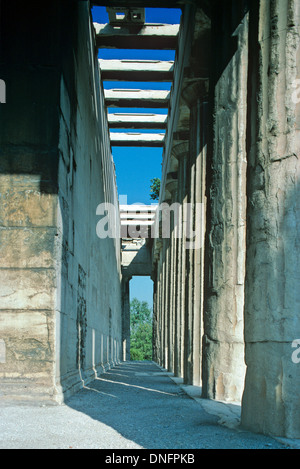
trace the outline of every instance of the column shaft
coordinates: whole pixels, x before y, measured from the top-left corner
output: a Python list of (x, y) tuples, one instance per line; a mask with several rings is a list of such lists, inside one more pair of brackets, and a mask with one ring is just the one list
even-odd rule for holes
[(300, 338), (300, 318), (299, 314), (300, 296), (299, 281), (300, 251), (299, 247), (300, 229), (300, 193), (299, 188), (300, 162), (300, 107), (296, 84), (300, 77), (300, 9), (298, 1), (275, 0), (271, 2), (264, 1), (252, 2), (250, 21), (251, 72), (249, 78), (249, 102), (248, 181), (247, 250), (247, 270), (245, 294), (245, 331), (247, 371), (242, 408), (242, 423), (244, 427), (258, 432), (291, 438), (300, 438), (300, 382), (299, 365), (293, 356), (293, 341)]
[[(204, 330), (203, 378), (203, 396), (213, 399), (239, 401), (243, 391), (245, 370), (244, 355), (244, 309), (245, 241), (246, 196), (246, 140), (247, 100), (248, 46), (248, 16), (243, 8), (242, 1), (237, 8), (236, 2), (226, 3), (213, 12), (212, 30), (214, 41), (215, 60), (211, 80), (211, 91), (213, 103), (213, 115), (212, 132), (209, 145), (207, 189), (208, 203), (205, 266)], [(236, 46), (233, 49), (233, 34)]]
[(130, 278), (126, 277), (123, 277), (122, 282), (122, 331), (123, 353), (123, 361), (130, 361), (130, 290), (129, 288)]

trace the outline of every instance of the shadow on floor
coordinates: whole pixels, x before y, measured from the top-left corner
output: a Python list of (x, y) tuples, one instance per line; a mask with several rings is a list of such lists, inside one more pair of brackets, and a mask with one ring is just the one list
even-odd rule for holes
[(160, 369), (154, 362), (124, 362), (99, 377), (67, 401), (66, 405), (95, 419), (114, 429), (125, 438), (134, 442), (145, 449), (214, 449), (231, 448), (235, 449), (260, 448), (283, 448), (281, 444), (270, 438), (241, 431), (233, 430), (219, 425), (219, 417), (208, 413), (195, 399), (191, 399), (181, 387), (174, 383), (167, 372)]

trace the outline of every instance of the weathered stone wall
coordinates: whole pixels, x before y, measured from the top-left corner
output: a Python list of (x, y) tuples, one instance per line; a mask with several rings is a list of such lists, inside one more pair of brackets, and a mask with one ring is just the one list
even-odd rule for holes
[(249, 76), (249, 116), (248, 143), (249, 169), (248, 173), (247, 264), (245, 311), (245, 331), (247, 372), (242, 411), (242, 423), (246, 427), (259, 432), (290, 437), (300, 438), (300, 396), (299, 365), (292, 362), (292, 342), (300, 337), (299, 243), (300, 197), (299, 186), (300, 166), (299, 162), (300, 150), (299, 126), (300, 110), (296, 97), (295, 80), (300, 79), (300, 1), (286, 0), (262, 0), (252, 3), (250, 23), (251, 72)]
[(120, 258), (120, 239), (98, 239), (96, 232), (96, 225), (100, 218), (96, 217), (97, 205), (106, 202), (113, 204), (118, 211), (118, 201), (115, 180), (114, 165), (111, 154), (105, 105), (99, 78), (98, 60), (95, 54), (93, 27), (89, 19), (88, 3), (78, 1), (78, 27), (73, 43), (74, 60), (70, 58), (68, 70), (63, 73), (61, 81), (60, 111), (59, 162), (58, 180), (59, 184), (58, 228), (61, 256), (57, 303), (56, 334), (57, 339), (56, 368), (56, 381), (61, 384), (64, 392), (79, 383), (78, 369), (80, 373), (80, 378), (88, 381), (105, 368), (120, 361), (122, 350), (121, 340), (122, 336)]
[(1, 2), (1, 43), (0, 74), (7, 84), (7, 103), (1, 105), (0, 124), (0, 259), (0, 336), (5, 353), (5, 360), (0, 360), (0, 391), (9, 398), (62, 399), (62, 395), (75, 391), (82, 379), (89, 380), (105, 367), (121, 359), (121, 311), (120, 240), (100, 240), (96, 234), (96, 207), (103, 202), (117, 203), (113, 160), (112, 162), (97, 61), (95, 54), (92, 26), (87, 2), (68, 1), (64, 2), (54, 1), (39, 10), (35, 2), (17, 2), (18, 8), (10, 2)]
[(59, 25), (62, 13), (57, 2), (50, 3), (45, 10), (47, 22), (43, 21), (44, 15), (37, 15), (35, 2), (1, 2), (0, 49), (0, 74), (7, 84), (7, 103), (1, 105), (0, 118), (0, 311), (0, 336), (6, 348), (5, 362), (0, 364), (0, 391), (4, 396), (24, 398), (29, 395), (38, 398), (53, 398), (54, 373), (55, 327), (54, 308), (56, 285), (56, 225), (58, 150), (58, 124), (57, 105), (59, 101), (59, 44), (60, 40)]

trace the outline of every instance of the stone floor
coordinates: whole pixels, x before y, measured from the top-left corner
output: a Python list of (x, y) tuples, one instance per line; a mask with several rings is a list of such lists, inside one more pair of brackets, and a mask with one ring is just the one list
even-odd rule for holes
[(183, 387), (168, 373), (151, 362), (127, 362), (119, 365), (102, 375), (67, 401), (64, 405), (46, 406), (19, 405), (15, 406), (0, 404), (0, 449), (161, 449), (283, 449), (292, 447), (291, 442), (283, 441), (243, 431), (238, 425), (238, 407), (201, 400), (193, 388)]

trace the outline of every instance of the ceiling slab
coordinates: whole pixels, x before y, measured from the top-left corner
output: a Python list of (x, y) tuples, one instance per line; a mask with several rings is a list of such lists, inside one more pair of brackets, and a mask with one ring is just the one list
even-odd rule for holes
[(94, 23), (94, 26), (96, 34), (96, 46), (99, 48), (127, 49), (175, 50), (178, 43), (178, 37), (180, 25), (152, 24), (146, 24), (142, 26), (138, 25), (128, 26), (116, 26), (109, 24), (104, 24)]

